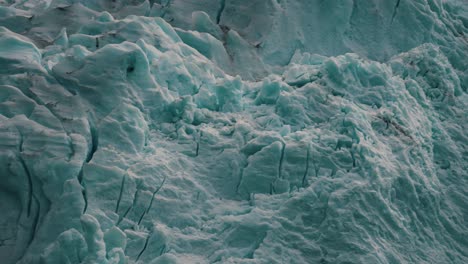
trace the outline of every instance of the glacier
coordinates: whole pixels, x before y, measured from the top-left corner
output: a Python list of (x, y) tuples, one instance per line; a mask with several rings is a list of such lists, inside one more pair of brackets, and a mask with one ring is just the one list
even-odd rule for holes
[(17, 0), (0, 0), (0, 235), (0, 263), (89, 263), (110, 264), (141, 263), (468, 263), (468, 3), (464, 0)]

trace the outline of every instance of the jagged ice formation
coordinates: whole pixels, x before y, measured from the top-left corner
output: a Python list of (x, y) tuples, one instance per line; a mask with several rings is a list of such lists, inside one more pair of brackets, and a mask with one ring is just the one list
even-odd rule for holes
[(320, 263), (468, 263), (468, 117), (468, 6), (464, 0), (163, 0), (0, 0), (0, 235), (0, 262), (9, 263)]

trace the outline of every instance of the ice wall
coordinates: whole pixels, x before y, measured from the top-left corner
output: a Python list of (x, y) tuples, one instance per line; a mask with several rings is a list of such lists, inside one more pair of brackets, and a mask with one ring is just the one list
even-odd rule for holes
[(213, 1), (167, 0), (163, 1), (20, 0), (0, 2), (0, 200), (0, 258), (2, 263), (439, 263), (468, 263), (468, 200), (467, 97), (468, 10), (464, 1), (406, 0), (396, 1)]

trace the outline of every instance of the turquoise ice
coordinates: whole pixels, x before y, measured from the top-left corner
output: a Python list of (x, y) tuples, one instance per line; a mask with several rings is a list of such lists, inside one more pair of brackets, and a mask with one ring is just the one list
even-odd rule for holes
[(0, 263), (64, 263), (111, 264), (140, 263), (468, 263), (468, 6), (464, 0), (251, 0), (0, 0)]

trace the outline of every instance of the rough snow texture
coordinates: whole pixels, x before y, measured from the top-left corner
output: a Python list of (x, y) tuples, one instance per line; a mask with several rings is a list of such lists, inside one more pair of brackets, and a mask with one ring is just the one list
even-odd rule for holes
[(288, 1), (270, 0), (165, 0), (157, 1), (57, 0), (1, 0), (0, 15), (0, 259), (2, 263), (444, 263), (468, 263), (468, 140), (467, 129), (468, 83), (468, 11), (466, 2), (453, 0), (373, 0)]

